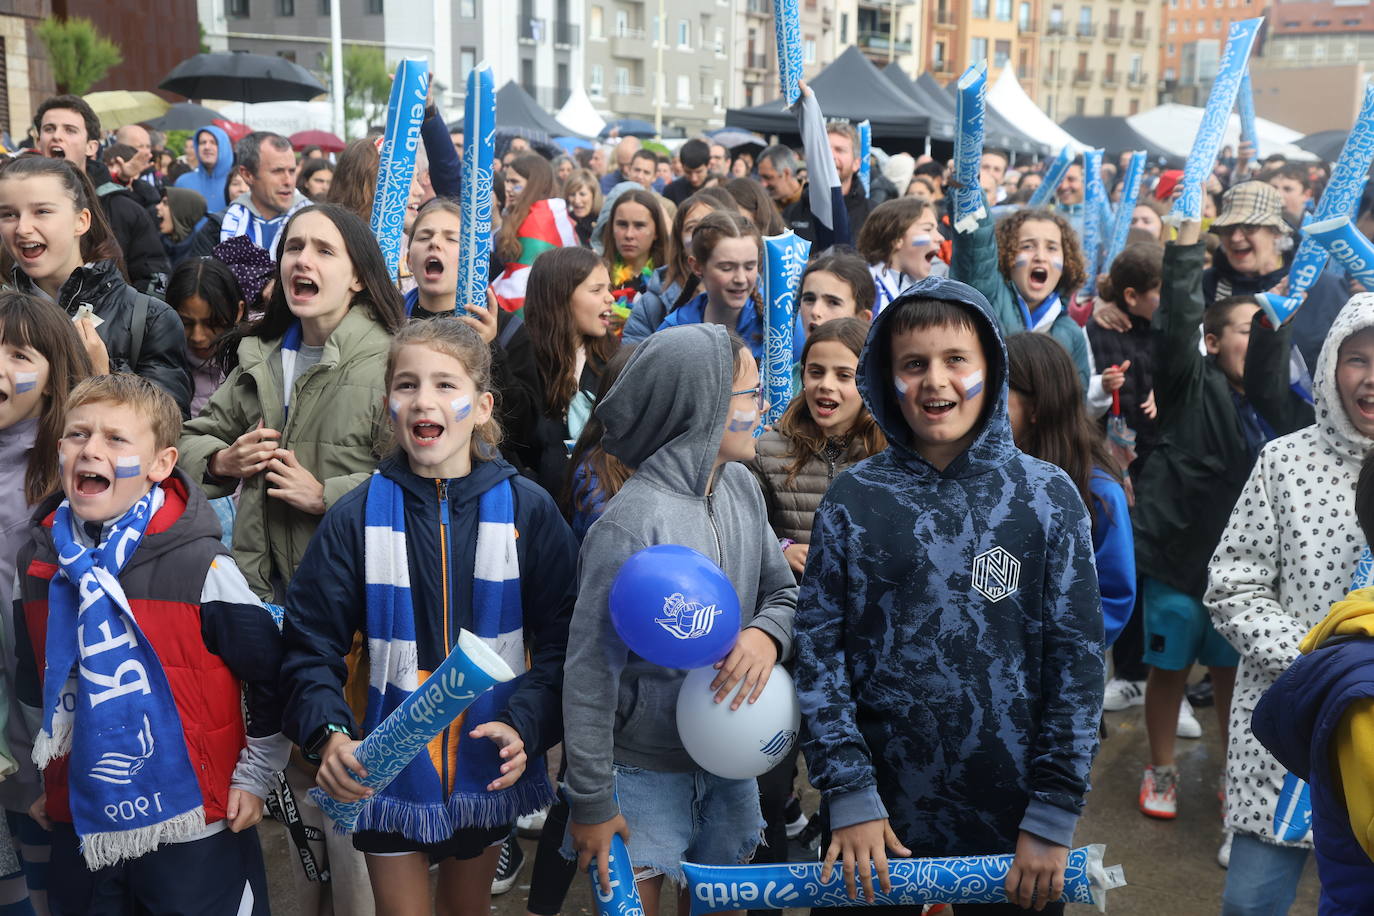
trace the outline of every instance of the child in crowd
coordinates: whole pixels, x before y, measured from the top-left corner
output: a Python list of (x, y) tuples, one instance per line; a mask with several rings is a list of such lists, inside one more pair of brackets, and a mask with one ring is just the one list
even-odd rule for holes
[(584, 247), (590, 247), (592, 232), (603, 202), (599, 179), (591, 172), (584, 169), (576, 169), (568, 177), (563, 185), (563, 195), (570, 216), (573, 222), (578, 244)]
[(1287, 344), (1276, 349), (1276, 364), (1262, 365), (1246, 359), (1252, 322), (1259, 309), (1252, 299), (1238, 296), (1203, 309), (1201, 224), (1187, 221), (1180, 226), (1178, 240), (1165, 246), (1160, 304), (1153, 318), (1152, 378), (1158, 415), (1158, 441), (1137, 482), (1134, 526), (1145, 635), (1145, 662), (1150, 665), (1145, 696), (1146, 723), (1150, 746), (1150, 765), (1143, 773), (1138, 806), (1148, 817), (1176, 818), (1178, 777), (1174, 748), (1189, 670), (1196, 661), (1210, 668), (1219, 728), (1225, 745), (1237, 654), (1213, 627), (1202, 601), (1207, 581), (1208, 561), (1261, 447), (1272, 435), (1272, 430), (1245, 395), (1253, 380), (1273, 372), (1288, 378)]
[(679, 206), (672, 223), (671, 236), (674, 242), (668, 262), (659, 268), (648, 278), (644, 291), (635, 299), (632, 312), (622, 331), (622, 341), (638, 342), (654, 331), (672, 309), (696, 295), (700, 280), (691, 270), (689, 262), (692, 241), (696, 228), (706, 216), (719, 210), (737, 212), (739, 208), (732, 197), (722, 189), (706, 188), (692, 195)]
[[(551, 498), (498, 456), (499, 429), (494, 422), (489, 348), (471, 328), (446, 318), (410, 324), (397, 334), (385, 363), (385, 388), (397, 447), (366, 484), (345, 497), (325, 516), (288, 594), (282, 683), (288, 692), (287, 730), (308, 755), (320, 761), (318, 784), (337, 800), (349, 802), (373, 795), (350, 775), (362, 771), (354, 755), (360, 735), (372, 729), (446, 658), (466, 630), (488, 645), (520, 676), (483, 697), (430, 744), (433, 768), (411, 766), (365, 807), (352, 841), (365, 855), (378, 913), (431, 913), (430, 864), (437, 861), (439, 911), (464, 916), (486, 916), (500, 848), (516, 818), (549, 804), (552, 794), (541, 756), (560, 739), (559, 697), (568, 624), (573, 609), (576, 545)], [(345, 698), (346, 657), (360, 632), (371, 648), (367, 707), (360, 721)], [(373, 529), (387, 525), (404, 549), (373, 557)], [(403, 633), (413, 633), (409, 655), (404, 650)]]
[[(15, 582), (15, 557), (29, 536), (29, 521), (35, 506), (60, 487), (57, 453), (64, 426), (66, 401), (74, 386), (90, 375), (90, 363), (80, 337), (65, 313), (40, 298), (13, 291), (0, 292), (0, 404), (0, 548), (0, 582)], [(35, 910), (46, 913), (47, 850), (33, 857), (23, 847), (47, 847), (47, 833), (28, 815), (29, 804), (41, 791), (38, 774), (30, 757), (14, 754), (32, 740), (18, 709), (10, 709), (0, 732), (0, 758), (9, 772), (0, 783), (0, 801), (6, 816), (0, 848), (6, 860), (22, 862), (22, 872), (0, 875), (0, 894), (15, 902), (30, 899)], [(0, 687), (6, 697), (15, 697), (14, 605), (9, 601), (0, 604), (0, 624), (5, 635), (0, 641)]]
[(535, 153), (526, 153), (518, 156), (500, 171), (504, 181), (506, 207), (495, 241), (495, 254), (505, 268), (492, 284), (496, 298), (503, 310), (518, 312), (524, 308), (525, 289), (530, 269), (544, 252), (559, 247), (578, 246), (578, 240), (564, 200), (558, 195), (553, 170), (547, 159)]
[(938, 214), (933, 204), (919, 197), (904, 197), (882, 203), (868, 215), (859, 234), (857, 249), (868, 263), (875, 284), (879, 311), (897, 298), (905, 287), (930, 275), (938, 263), (938, 275), (946, 272), (946, 265), (939, 258), (940, 247), (944, 240), (940, 232)]
[(1316, 424), (1273, 441), (1260, 454), (1211, 559), (1206, 603), (1218, 631), (1241, 656), (1232, 704), (1226, 771), (1227, 825), (1235, 834), (1222, 907), (1227, 914), (1285, 913), (1293, 900), (1311, 842), (1276, 836), (1274, 824), (1286, 772), (1258, 741), (1249, 727), (1260, 697), (1299, 656), (1301, 640), (1346, 593), (1366, 540), (1356, 524), (1356, 482), (1362, 460), (1374, 449), (1374, 294), (1362, 293), (1348, 300), (1326, 337), (1314, 373)]
[[(1310, 783), (1313, 842), (1321, 887), (1321, 913), (1357, 913), (1368, 908), (1369, 888), (1374, 885), (1374, 785), (1369, 769), (1374, 753), (1374, 597), (1367, 583), (1334, 604), (1327, 615), (1298, 645), (1299, 656), (1260, 698), (1252, 720), (1255, 735), (1291, 773)], [(1374, 454), (1365, 455), (1356, 484), (1354, 511), (1365, 545), (1374, 539)]]
[(764, 404), (757, 363), (745, 344), (722, 328), (706, 324), (660, 331), (639, 344), (596, 415), (605, 423), (604, 450), (635, 470), (588, 533), (580, 555), (577, 605), (570, 631), (564, 693), (565, 748), (571, 837), (582, 869), (595, 857), (603, 892), (611, 892), (607, 865), (612, 836), (618, 833), (628, 842), (647, 916), (657, 916), (663, 879), (682, 887), (681, 861), (734, 865), (747, 860), (758, 843), (761, 825), (756, 780), (720, 778), (695, 767), (680, 743), (673, 715), (684, 672), (659, 667), (630, 652), (611, 625), (607, 598), (617, 571), (632, 554), (654, 544), (679, 544), (698, 550), (721, 567), (739, 596), (743, 629), (713, 684), (719, 698), (735, 695), (734, 704), (759, 695), (775, 664), (789, 657), (796, 582), (768, 526), (762, 494), (751, 473), (738, 463), (754, 458), (754, 433)]
[(625, 317), (617, 319), (617, 330), (627, 320), (636, 297), (646, 292), (657, 268), (669, 264), (673, 255), (673, 241), (660, 199), (653, 193), (640, 189), (630, 189), (617, 196), (611, 206), (601, 234), (602, 248), (611, 279), (612, 292), (618, 311)]
[(1084, 262), (1076, 233), (1065, 216), (1047, 209), (1025, 209), (1016, 211), (993, 226), (992, 217), (986, 214), (972, 232), (955, 232), (951, 276), (974, 287), (985, 296), (1004, 335), (1025, 331), (1048, 333), (1061, 343), (1074, 360), (1085, 395), (1092, 375), (1091, 361), (1084, 330), (1067, 314), (1068, 301), (1086, 281)]
[(591, 415), (598, 377), (620, 343), (612, 331), (612, 297), (608, 272), (603, 262), (592, 251), (578, 247), (548, 252), (532, 270), (527, 291), (525, 318), (539, 374), (536, 402), (539, 406), (538, 431), (536, 435), (537, 454), (531, 456), (530, 466), (548, 493), (559, 493), (563, 489), (571, 449)]
[[(16, 696), (32, 720), (41, 720), (32, 755), (43, 772), (44, 790), (29, 812), (53, 831), (49, 901), (54, 914), (104, 912), (115, 899), (150, 913), (203, 910), (206, 899), (232, 901), (239, 913), (268, 913), (265, 869), (255, 828), (275, 774), (285, 765), (290, 744), (280, 734), (281, 707), (276, 686), (282, 659), (279, 629), (222, 547), (218, 520), (191, 479), (176, 469), (180, 411), (168, 395), (141, 377), (121, 373), (87, 379), (70, 392), (57, 462), (62, 491), (44, 500), (17, 560)], [(246, 734), (243, 710), (245, 686), (248, 717)]]
[(185, 338), (178, 317), (162, 302), (137, 291), (126, 282), (121, 252), (85, 171), (64, 160), (27, 156), (7, 161), (0, 170), (0, 235), (4, 244), (8, 280), (18, 289), (52, 300), (75, 319), (95, 373), (132, 372), (149, 379), (170, 394), (187, 417), (192, 399), (191, 380), (185, 357)]
[[(764, 244), (758, 229), (742, 215), (722, 210), (705, 217), (698, 225), (693, 236), (689, 263), (693, 272), (700, 278), (703, 291), (668, 314), (659, 329), (701, 323), (720, 324), (733, 331), (745, 341), (756, 361), (762, 360), (764, 349), (764, 321), (757, 288)], [(801, 326), (799, 320), (794, 329), (794, 353), (800, 350)]]
[(809, 262), (802, 276), (798, 301), (798, 315), (803, 332), (808, 336), (822, 324), (838, 318), (853, 317), (868, 323), (872, 317), (876, 294), (874, 280), (862, 258), (850, 253), (837, 251), (833, 248)]
[(822, 882), (839, 860), (851, 898), (858, 882), (872, 899), (874, 868), (883, 890), (889, 889), (886, 852), (917, 856), (1015, 853), (1006, 885), (1011, 905), (960, 907), (960, 915), (1013, 912), (1034, 902), (1047, 913), (1062, 913), (1058, 897), (1096, 746), (1101, 707), (1103, 626), (1088, 513), (1076, 485), (1063, 471), (1016, 449), (1007, 418), (1008, 358), (984, 297), (963, 283), (928, 277), (877, 315), (858, 372), (858, 386), (888, 442), (887, 449), (838, 476), (817, 511), (797, 615), (797, 684), (803, 715), (808, 773), (829, 807), (831, 831)]
[(168, 282), (167, 301), (181, 319), (186, 339), (186, 355), (194, 383), (194, 392), (191, 403), (191, 416), (197, 416), (225, 379), (224, 361), (218, 352), (220, 342), (246, 318), (246, 305), (237, 280), (229, 267), (212, 257), (187, 260), (174, 270)]
[(1092, 520), (1093, 547), (1101, 597), (1106, 646), (1112, 646), (1132, 615), (1137, 589), (1133, 538), (1126, 492), (1122, 484), (1123, 472), (1109, 453), (1102, 430), (1088, 418), (1082, 399), (1078, 397), (1076, 369), (1064, 348), (1049, 337), (1022, 332), (1008, 338), (1009, 379), (1008, 410), (1013, 437), (1018, 448), (1065, 471), (1076, 486)]

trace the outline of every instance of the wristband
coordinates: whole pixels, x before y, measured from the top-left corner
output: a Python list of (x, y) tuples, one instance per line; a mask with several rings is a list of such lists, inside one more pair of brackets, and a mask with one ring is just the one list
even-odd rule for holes
[(795, 541), (789, 538), (781, 538), (779, 541), (780, 549), (785, 552), (785, 551), (796, 543)]

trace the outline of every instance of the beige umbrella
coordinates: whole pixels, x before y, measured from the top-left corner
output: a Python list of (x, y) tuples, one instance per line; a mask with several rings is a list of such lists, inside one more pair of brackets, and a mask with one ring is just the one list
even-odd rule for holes
[(149, 91), (112, 90), (89, 93), (84, 98), (98, 116), (104, 130), (114, 130), (124, 126), (152, 120), (165, 114), (170, 106), (169, 102)]

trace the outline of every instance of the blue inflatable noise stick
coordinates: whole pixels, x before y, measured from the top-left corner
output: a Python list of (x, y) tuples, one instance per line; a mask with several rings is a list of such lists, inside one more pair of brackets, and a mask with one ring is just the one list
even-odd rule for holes
[(600, 881), (597, 862), (594, 858), (589, 867), (593, 895), (597, 916), (643, 916), (643, 905), (635, 881), (632, 864), (624, 842), (618, 833), (612, 836), (608, 865), (611, 890), (609, 894), (603, 891)]
[(421, 135), (428, 87), (428, 65), (424, 59), (403, 59), (398, 63), (389, 98), (384, 139), (381, 149), (370, 227), (379, 244), (390, 278), (396, 279), (403, 245), (404, 223)]

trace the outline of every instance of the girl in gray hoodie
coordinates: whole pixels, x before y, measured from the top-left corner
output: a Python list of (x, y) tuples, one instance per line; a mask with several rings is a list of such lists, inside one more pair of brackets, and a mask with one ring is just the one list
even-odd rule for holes
[(606, 867), (612, 835), (620, 833), (638, 870), (646, 916), (655, 916), (663, 876), (682, 886), (681, 860), (728, 865), (745, 861), (757, 846), (762, 825), (755, 779), (727, 780), (701, 770), (682, 747), (675, 723), (675, 705), (685, 671), (661, 668), (631, 652), (611, 625), (607, 596), (621, 565), (633, 554), (654, 544), (679, 544), (696, 549), (718, 564), (732, 582), (741, 603), (743, 630), (715, 680), (718, 700), (740, 689), (737, 699), (758, 696), (775, 664), (790, 657), (797, 588), (794, 577), (768, 525), (763, 496), (753, 475), (740, 462), (754, 458), (754, 433), (762, 405), (758, 367), (747, 346), (721, 326), (699, 324), (659, 331), (640, 344), (596, 414), (605, 425), (604, 449), (636, 470), (587, 534), (580, 557), (578, 598), (569, 637), (564, 690), (566, 792), (571, 808), (570, 833), (582, 868), (597, 859), (604, 889), (610, 890)]

